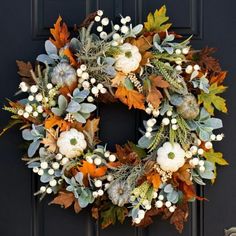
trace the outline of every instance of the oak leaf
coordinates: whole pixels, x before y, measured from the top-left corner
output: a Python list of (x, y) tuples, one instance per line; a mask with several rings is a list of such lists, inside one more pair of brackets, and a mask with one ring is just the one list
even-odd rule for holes
[(175, 226), (179, 233), (182, 233), (184, 226), (184, 224), (187, 220), (189, 214), (188, 211), (188, 204), (187, 202), (183, 202), (182, 204), (177, 206), (177, 208), (172, 215), (170, 219), (170, 223), (175, 225)]
[(65, 192), (61, 191), (62, 192), (59, 192), (58, 196), (54, 198), (52, 202), (49, 203), (51, 204), (55, 204), (63, 206), (64, 208), (68, 208), (69, 207), (74, 203), (74, 209), (76, 213), (79, 213), (81, 209), (76, 198), (75, 198), (73, 193), (69, 192)]
[(187, 185), (191, 185), (193, 184), (191, 180), (191, 175), (189, 171), (189, 169), (191, 169), (192, 168), (190, 164), (186, 163), (185, 165), (178, 169), (178, 171), (173, 173), (173, 180), (175, 183), (175, 185), (178, 185), (178, 180), (179, 180), (186, 183)]
[(200, 58), (197, 61), (201, 68), (205, 70), (209, 70), (213, 72), (217, 72), (217, 73), (221, 71), (221, 68), (219, 63), (218, 60), (213, 57), (212, 58), (212, 54), (217, 50), (215, 48), (211, 48), (207, 47), (203, 49), (202, 49), (198, 56)]
[(204, 157), (209, 161), (213, 163), (215, 163), (219, 165), (228, 165), (228, 162), (223, 158), (223, 154), (220, 152), (215, 152), (212, 148), (210, 151), (206, 152), (204, 152)]
[(96, 139), (96, 134), (99, 129), (99, 127), (98, 127), (100, 119), (98, 118), (94, 118), (96, 119), (88, 120), (87, 121), (85, 125), (82, 129), (83, 133), (84, 133), (87, 139), (87, 140), (92, 147), (93, 145), (98, 143), (99, 142), (97, 138)]
[(169, 87), (169, 83), (166, 81), (160, 76), (157, 76), (153, 75), (149, 77), (149, 79), (151, 83), (151, 85), (149, 89), (148, 94), (146, 98), (147, 102), (150, 102), (153, 106), (154, 108), (158, 108), (161, 102), (161, 99), (164, 97), (158, 88), (167, 88)]
[(148, 36), (144, 37), (146, 36), (140, 36), (140, 37), (136, 39), (132, 39), (130, 42), (130, 43), (138, 48), (140, 53), (142, 54), (143, 53), (152, 48), (152, 42), (153, 36), (149, 35)]
[(203, 102), (203, 105), (210, 115), (214, 115), (214, 110), (216, 107), (216, 109), (225, 113), (227, 112), (226, 102), (225, 99), (217, 95), (222, 93), (228, 88), (222, 85), (218, 86), (217, 83), (213, 83), (209, 88), (209, 93), (205, 93), (203, 90), (198, 96), (198, 100), (199, 104), (202, 104)]
[(22, 81), (28, 84), (28, 85), (32, 85), (36, 83), (35, 82), (33, 79), (31, 72), (33, 69), (32, 64), (30, 62), (26, 62), (17, 60), (16, 62), (18, 69), (18, 73), (20, 76)]
[(47, 150), (51, 152), (55, 152), (57, 148), (57, 142), (59, 130), (58, 127), (56, 130), (52, 128), (46, 131), (46, 137), (44, 138), (43, 139), (41, 143), (43, 143), (47, 149)]
[(53, 38), (50, 38), (50, 41), (59, 49), (63, 47), (69, 42), (69, 38), (70, 34), (68, 30), (67, 25), (64, 23), (62, 23), (62, 19), (60, 15), (54, 25), (54, 28), (51, 28), (50, 31), (51, 35), (52, 33)]
[(129, 90), (124, 87), (125, 86), (120, 85), (117, 89), (115, 95), (116, 99), (117, 98), (123, 103), (129, 106), (128, 107), (130, 110), (132, 107), (138, 109), (144, 110), (145, 108), (144, 103), (145, 99), (144, 95), (135, 90)]
[(111, 80), (112, 84), (111, 86), (114, 87), (118, 87), (119, 85), (124, 83), (125, 79), (127, 76), (125, 73), (121, 72), (117, 72), (115, 77)]
[(79, 171), (83, 173), (84, 176), (90, 175), (91, 177), (96, 178), (104, 176), (106, 174), (107, 168), (106, 166), (98, 167), (96, 167), (96, 165), (92, 163), (86, 162), (88, 161), (83, 160), (82, 165), (81, 167), (78, 167)]

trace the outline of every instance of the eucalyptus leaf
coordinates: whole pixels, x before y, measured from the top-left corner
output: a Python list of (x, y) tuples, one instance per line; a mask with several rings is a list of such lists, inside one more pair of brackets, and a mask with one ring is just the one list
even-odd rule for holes
[(45, 49), (48, 55), (55, 54), (57, 55), (57, 49), (55, 45), (49, 40), (46, 40), (45, 45)]
[(90, 113), (94, 111), (94, 109), (95, 111), (97, 107), (93, 104), (87, 103), (82, 103), (81, 105), (80, 112), (85, 113)]
[(72, 113), (78, 112), (81, 108), (81, 105), (75, 101), (73, 100), (72, 99), (70, 103), (69, 103), (67, 108), (66, 111)]
[(29, 145), (29, 147), (27, 153), (29, 157), (31, 157), (35, 154), (38, 149), (40, 145), (40, 141), (38, 140), (33, 142)]

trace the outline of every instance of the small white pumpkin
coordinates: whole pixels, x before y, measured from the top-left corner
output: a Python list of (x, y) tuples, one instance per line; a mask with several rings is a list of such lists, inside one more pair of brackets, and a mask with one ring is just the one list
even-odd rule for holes
[(128, 43), (124, 43), (123, 45), (119, 47), (121, 51), (121, 53), (117, 56), (116, 57), (116, 61), (115, 66), (116, 70), (120, 71), (127, 74), (138, 69), (140, 62), (142, 58), (141, 53), (140, 55), (139, 49), (135, 46)]
[(69, 86), (73, 84), (73, 83), (77, 81), (77, 78), (75, 69), (67, 63), (65, 62), (61, 62), (55, 67), (54, 68), (51, 74), (51, 80), (53, 84), (60, 85), (65, 85)]
[(76, 129), (73, 128), (68, 131), (65, 131), (61, 133), (57, 141), (57, 145), (59, 148), (60, 153), (64, 155), (68, 158), (72, 158), (80, 156), (83, 152), (83, 151), (87, 146), (87, 142), (86, 144), (85, 138), (83, 133), (76, 130)]
[(161, 169), (165, 171), (176, 172), (179, 168), (183, 166), (185, 162), (185, 152), (178, 143), (174, 143), (172, 144), (169, 142), (165, 142), (162, 147), (160, 147), (157, 151), (157, 158), (156, 160), (158, 164), (159, 164)]
[(108, 196), (110, 200), (111, 200), (114, 205), (117, 205), (121, 207), (125, 205), (124, 204), (128, 203), (128, 202), (130, 195), (130, 191), (131, 193), (130, 187), (127, 182), (123, 181), (114, 181), (109, 187), (107, 193), (108, 191)]

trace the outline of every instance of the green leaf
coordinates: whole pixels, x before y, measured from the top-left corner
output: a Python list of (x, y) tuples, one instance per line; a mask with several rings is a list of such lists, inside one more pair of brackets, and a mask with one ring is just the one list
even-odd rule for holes
[(129, 141), (128, 143), (132, 150), (137, 154), (140, 159), (144, 158), (145, 156), (146, 158), (146, 153), (144, 149), (140, 147), (139, 147), (132, 142)]
[(158, 10), (157, 8), (156, 11), (153, 13), (155, 14), (149, 13), (147, 18), (147, 22), (144, 23), (145, 29), (148, 31), (153, 31), (158, 32), (165, 31), (169, 29), (171, 25), (170, 23), (165, 24), (163, 24), (169, 20), (169, 17), (166, 16), (166, 6), (164, 5)]
[(219, 152), (214, 152), (214, 150), (212, 149), (208, 152), (204, 152), (204, 157), (209, 161), (213, 163), (215, 163), (219, 165), (228, 165), (228, 162), (223, 158), (223, 154)]
[(128, 212), (127, 208), (123, 207), (119, 207), (114, 205), (110, 205), (110, 207), (105, 210), (102, 210), (101, 213), (101, 225), (103, 229), (109, 226), (109, 225), (113, 225), (115, 224), (117, 220), (122, 224), (124, 222), (126, 215), (127, 217)]
[(205, 108), (210, 114), (210, 115), (214, 115), (214, 111), (215, 107), (216, 109), (225, 113), (227, 112), (226, 102), (225, 99), (217, 95), (218, 94), (222, 93), (228, 88), (222, 85), (218, 86), (217, 83), (213, 83), (210, 87), (209, 89), (209, 93), (205, 93), (204, 91), (201, 91), (201, 94), (198, 95), (198, 100), (200, 105), (201, 104), (203, 103), (203, 105)]

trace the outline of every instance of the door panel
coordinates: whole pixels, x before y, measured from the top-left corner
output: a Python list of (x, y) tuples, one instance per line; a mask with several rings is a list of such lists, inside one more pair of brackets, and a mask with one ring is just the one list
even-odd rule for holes
[[(234, 27), (236, 20), (234, 10), (236, 6), (236, 2), (232, 0), (225, 1), (217, 0), (209, 0), (205, 1), (199, 0), (126, 0), (31, 0), (11, 1), (3, 0), (0, 8), (1, 42), (2, 47), (0, 61), (1, 70), (0, 89), (1, 102), (5, 97), (9, 97), (16, 91), (19, 79), (16, 73), (15, 59), (34, 61), (36, 56), (44, 51), (44, 41), (49, 35), (49, 29), (60, 14), (72, 29), (74, 23), (79, 24), (88, 13), (102, 8), (109, 17), (115, 19), (119, 14), (132, 16), (134, 23), (145, 21), (146, 15), (162, 5), (166, 4), (170, 18), (176, 32), (187, 37), (193, 34), (193, 44), (196, 49), (207, 45), (220, 48), (217, 54), (222, 63), (222, 67), (230, 71), (228, 81), (229, 89), (226, 95), (229, 106), (230, 115), (222, 117), (225, 125), (224, 130), (226, 137), (218, 146), (218, 150), (223, 150), (226, 158), (231, 163), (230, 167), (219, 171), (216, 185), (208, 186), (204, 189), (205, 195), (211, 201), (203, 203), (199, 202), (191, 205), (190, 217), (182, 236), (220, 236), (224, 234), (224, 229), (236, 225), (235, 217), (236, 211), (236, 190), (234, 182), (236, 173), (235, 169), (233, 144), (236, 137), (235, 114), (236, 116), (235, 95), (236, 85), (233, 78), (236, 73), (235, 64), (236, 45), (235, 40), (236, 33)], [(90, 236), (114, 236), (118, 235), (131, 236), (170, 236), (178, 235), (173, 226), (159, 218), (155, 219), (154, 224), (143, 230), (132, 228), (129, 221), (123, 225), (119, 225), (100, 231), (98, 224), (91, 219), (88, 209), (77, 215), (71, 210), (62, 210), (57, 206), (48, 206), (49, 198), (40, 203), (32, 194), (38, 189), (37, 182), (37, 177), (33, 176), (20, 159), (22, 154), (20, 147), (22, 139), (15, 129), (0, 139), (1, 154), (0, 173), (2, 187), (0, 197), (1, 206), (0, 215), (0, 236), (58, 236), (67, 235)], [(141, 124), (143, 114), (136, 111), (129, 111), (121, 104), (104, 105), (100, 104), (99, 113), (101, 120), (100, 139), (109, 143), (109, 147), (114, 148), (115, 143), (123, 144), (126, 140), (137, 141), (139, 136), (138, 129)], [(7, 121), (7, 114), (1, 111), (1, 128)], [(199, 193), (203, 195), (203, 189), (198, 189)]]

